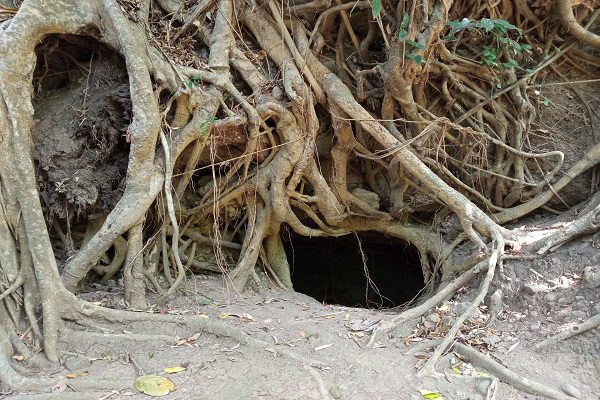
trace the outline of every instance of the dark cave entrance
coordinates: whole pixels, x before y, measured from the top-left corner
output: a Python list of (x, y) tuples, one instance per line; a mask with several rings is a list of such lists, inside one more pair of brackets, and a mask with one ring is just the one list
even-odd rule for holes
[[(420, 259), (417, 249), (405, 241), (374, 232), (368, 232), (355, 235), (348, 235), (336, 238), (309, 238), (291, 234), (282, 236), (292, 273), (291, 277), (295, 290), (310, 296), (323, 303), (366, 308), (388, 308), (404, 304), (415, 298), (424, 285)], [(368, 272), (371, 284), (368, 283), (365, 270)]]

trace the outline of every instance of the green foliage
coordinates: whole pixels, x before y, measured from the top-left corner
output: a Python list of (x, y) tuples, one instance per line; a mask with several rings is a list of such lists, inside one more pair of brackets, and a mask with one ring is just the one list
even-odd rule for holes
[(207, 120), (202, 122), (199, 127), (200, 133), (201, 135), (205, 135), (208, 134), (209, 130), (209, 129), (217, 120), (216, 116), (208, 119)]
[[(398, 38), (400, 42), (405, 42), (409, 46), (414, 49), (421, 50), (425, 50), (425, 45), (413, 40), (407, 39), (408, 35), (408, 29), (410, 21), (410, 13), (404, 13), (403, 18), (399, 27)], [(423, 58), (421, 55), (410, 52), (406, 56), (409, 60), (413, 61), (417, 64), (421, 64), (423, 62)]]
[(479, 30), (491, 35), (495, 42), (495, 46), (483, 46), (481, 54), (481, 61), (485, 64), (495, 68), (503, 69), (516, 68), (521, 68), (516, 60), (511, 59), (507, 62), (501, 62), (500, 60), (502, 53), (511, 57), (526, 53), (531, 53), (532, 46), (510, 38), (510, 34), (516, 35), (519, 40), (524, 36), (522, 30), (505, 20), (484, 18), (478, 21), (472, 21), (465, 18), (461, 20), (450, 21), (446, 24), (451, 28), (448, 34), (444, 39), (449, 40), (456, 40), (456, 34), (464, 30)]
[(407, 40), (407, 43), (411, 46), (415, 48), (420, 50), (424, 50), (426, 46), (418, 42), (411, 40)]
[(381, 0), (372, 0), (371, 4), (372, 10), (372, 15), (374, 19), (376, 19), (380, 16), (381, 12)]
[(407, 30), (410, 20), (410, 15), (407, 13), (405, 13), (402, 20), (400, 25), (398, 34), (398, 38), (401, 42), (405, 40), (408, 35), (408, 31)]
[(188, 86), (190, 89), (201, 80), (201, 78), (197, 76), (193, 76), (195, 77), (191, 77), (188, 83)]
[(471, 21), (467, 18), (463, 18), (461, 21), (449, 21), (447, 24), (451, 29), (449, 33), (446, 37), (447, 40), (454, 40), (457, 33), (468, 28), (473, 29), (480, 29), (498, 36), (505, 35), (512, 31), (516, 32), (519, 36), (522, 36), (522, 30), (505, 20), (499, 19), (492, 19), (484, 18), (478, 21)]
[(421, 55), (411, 53), (407, 55), (407, 58), (413, 61), (417, 64), (422, 64), (423, 60)]

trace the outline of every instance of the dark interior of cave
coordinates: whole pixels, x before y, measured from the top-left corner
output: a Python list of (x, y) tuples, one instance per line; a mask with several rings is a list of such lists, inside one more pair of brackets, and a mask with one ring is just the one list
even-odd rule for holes
[(390, 308), (410, 302), (424, 286), (422, 269), (418, 253), (415, 247), (402, 240), (373, 232), (353, 234), (335, 238), (308, 238), (284, 231), (282, 237), (292, 272), (291, 278), (296, 291), (312, 297), (323, 303), (366, 308)]

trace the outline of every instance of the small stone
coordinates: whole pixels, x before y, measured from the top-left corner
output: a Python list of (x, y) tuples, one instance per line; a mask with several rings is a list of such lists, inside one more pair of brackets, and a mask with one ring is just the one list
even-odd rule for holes
[(579, 318), (577, 319), (584, 320), (585, 320), (589, 318), (589, 317), (586, 311), (576, 310), (574, 310), (569, 313), (571, 314), (567, 314), (569, 318), (574, 319)]
[(380, 209), (380, 199), (378, 194), (361, 188), (356, 188), (351, 191), (352, 195), (353, 195), (362, 200), (376, 210)]
[(424, 328), (428, 331), (433, 331), (436, 329), (437, 325), (437, 324), (430, 322), (426, 320), (423, 323)]
[(593, 266), (591, 267), (587, 267), (584, 269), (584, 273), (583, 275), (584, 279), (587, 284), (588, 285), (594, 288), (600, 286), (600, 266)]
[[(465, 312), (467, 311), (471, 304), (467, 302), (463, 303), (457, 303), (454, 308), (457, 315), (461, 315)], [(475, 308), (472, 313), (468, 318), (469, 319), (476, 319), (480, 317), (481, 317), (482, 312), (478, 309), (480, 308)]]
[(588, 308), (589, 304), (586, 300), (582, 300), (578, 301), (572, 306), (573, 310), (585, 310)]
[(546, 301), (553, 302), (557, 300), (558, 295), (555, 293), (548, 293), (544, 296)]
[(66, 368), (71, 371), (79, 371), (88, 369), (91, 365), (91, 363), (88, 358), (81, 356), (75, 356), (67, 359), (64, 363), (65, 368)]
[(595, 303), (593, 311), (593, 315), (600, 314), (600, 303), (596, 304)]
[(283, 94), (281, 88), (278, 86), (274, 86), (271, 92), (272, 96), (276, 99), (281, 99)]
[(501, 340), (501, 338), (497, 335), (491, 335), (484, 338), (483, 337), (483, 342), (487, 344), (488, 346), (493, 347), (497, 346), (497, 345)]
[(457, 315), (461, 315), (466, 311), (470, 304), (465, 302), (466, 303), (456, 303), (454, 307), (454, 309)]
[(561, 390), (570, 396), (571, 396), (578, 399), (581, 398), (581, 394), (579, 390), (572, 385), (567, 383), (562, 385), (561, 386)]
[(503, 308), (503, 295), (502, 290), (498, 289), (490, 296), (489, 301), (489, 311), (490, 321), (494, 321), (498, 315), (499, 315)]
[(565, 305), (573, 303), (575, 300), (574, 295), (570, 294), (566, 294), (564, 295), (558, 299), (558, 303), (561, 304)]
[(441, 321), (442, 324), (446, 326), (450, 326), (455, 322), (454, 318), (453, 318), (449, 316), (444, 316)]
[(488, 389), (491, 383), (492, 382), (488, 379), (483, 379), (478, 382), (475, 387), (476, 391), (486, 397)]
[(109, 287), (115, 287), (116, 285), (116, 284), (115, 280), (111, 279), (107, 281), (106, 284)]
[(536, 293), (537, 291), (537, 290), (533, 285), (529, 284), (525, 284), (522, 288), (522, 293), (529, 295), (532, 295)]
[(442, 320), (441, 319), (438, 314), (431, 314), (426, 317), (427, 322), (428, 321), (436, 324), (438, 323)]
[(540, 329), (541, 325), (541, 321), (538, 320), (531, 323), (530, 328), (531, 331), (536, 331)]

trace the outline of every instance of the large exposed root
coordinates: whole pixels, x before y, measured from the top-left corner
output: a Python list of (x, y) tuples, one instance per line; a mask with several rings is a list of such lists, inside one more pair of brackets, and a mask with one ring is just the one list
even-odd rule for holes
[(453, 347), (455, 351), (463, 356), (473, 364), (485, 369), (496, 377), (512, 386), (530, 394), (539, 395), (558, 400), (570, 400), (574, 398), (562, 392), (540, 383), (523, 377), (503, 366), (489, 357), (482, 354), (468, 346), (456, 342)]

